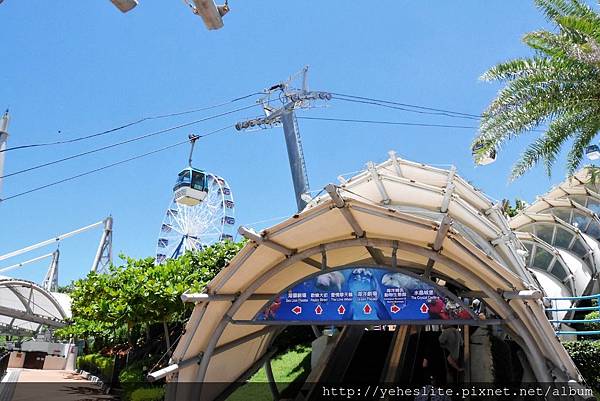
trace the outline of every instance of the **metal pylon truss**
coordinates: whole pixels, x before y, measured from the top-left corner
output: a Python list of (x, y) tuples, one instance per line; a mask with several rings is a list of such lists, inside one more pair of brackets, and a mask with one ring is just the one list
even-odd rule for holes
[(42, 283), (42, 287), (48, 291), (54, 292), (58, 290), (58, 269), (60, 252), (58, 249), (52, 253), (52, 260), (50, 266)]
[(92, 267), (92, 271), (100, 273), (107, 273), (112, 261), (112, 237), (113, 231), (112, 229), (113, 221), (112, 217), (108, 217), (104, 222), (104, 229), (94, 261)]

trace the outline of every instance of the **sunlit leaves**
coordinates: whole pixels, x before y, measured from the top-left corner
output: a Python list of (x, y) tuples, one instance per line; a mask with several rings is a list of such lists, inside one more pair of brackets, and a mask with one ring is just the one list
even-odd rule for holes
[(72, 335), (81, 336), (95, 335), (107, 338), (124, 324), (130, 330), (137, 325), (176, 320), (182, 317), (186, 307), (179, 297), (186, 291), (196, 292), (203, 290), (206, 285), (237, 253), (241, 247), (241, 243), (224, 242), (216, 244), (199, 252), (188, 252), (175, 260), (169, 259), (160, 265), (156, 265), (153, 258), (139, 259), (130, 258), (122, 255), (123, 265), (111, 267), (108, 274), (89, 273), (85, 279), (74, 282), (71, 294), (72, 302), (73, 324), (58, 332), (64, 336)]
[(572, 143), (567, 158), (567, 173), (572, 174), (581, 164), (586, 146), (591, 143), (600, 129), (600, 15), (583, 2), (576, 0), (536, 0), (537, 5), (550, 21), (556, 25), (557, 32), (542, 30), (526, 34), (523, 42), (536, 52), (533, 57), (508, 61), (494, 66), (482, 76), (482, 80), (507, 82), (483, 114), (479, 134), (473, 142), (483, 145), (475, 156), (477, 158), (493, 149), (501, 149), (504, 143), (523, 133), (542, 127), (545, 132), (527, 148), (513, 168), (511, 178), (516, 179), (538, 163), (543, 163), (549, 173), (564, 145)]

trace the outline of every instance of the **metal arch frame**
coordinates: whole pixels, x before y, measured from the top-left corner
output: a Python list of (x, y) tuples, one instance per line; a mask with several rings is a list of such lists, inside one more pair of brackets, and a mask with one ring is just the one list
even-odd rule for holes
[[(418, 225), (420, 227), (426, 227), (439, 230), (439, 226), (434, 223), (425, 223), (422, 221), (415, 221), (408, 216), (404, 216), (405, 218), (384, 213), (380, 211), (372, 210), (364, 207), (347, 204), (347, 202), (339, 196), (336, 191), (331, 191), (330, 187), (330, 195), (333, 194), (332, 200), (335, 206), (342, 208), (342, 207), (346, 206), (356, 210), (360, 210), (374, 215), (381, 216), (392, 219), (397, 219), (406, 223)], [(489, 264), (490, 260), (481, 258), (481, 256), (467, 248), (464, 244), (457, 240), (457, 236), (453, 235), (451, 238), (460, 248), (481, 264), (490, 266)], [(509, 286), (513, 285), (504, 276), (495, 269), (489, 269), (501, 282), (504, 281)], [(355, 219), (351, 213), (344, 214), (350, 225), (354, 227), (352, 223)], [(542, 334), (549, 343), (550, 343), (557, 338), (549, 336), (544, 330)], [(539, 317), (534, 315), (534, 318), (539, 326), (545, 323), (539, 319)], [(290, 228), (289, 225), (288, 227), (284, 227), (280, 230), (273, 230), (274, 233), (280, 233)], [(323, 210), (330, 205), (326, 204), (321, 206)], [(295, 226), (301, 222), (297, 221), (291, 225)], [(323, 211), (316, 211), (320, 214)], [(306, 218), (310, 219), (311, 215)], [(265, 232), (264, 236), (268, 235)], [(363, 232), (361, 228), (359, 231)], [(395, 245), (391, 248), (394, 249)]]
[[(499, 212), (492, 204), (490, 208), (484, 210), (480, 210), (474, 207), (474, 205), (461, 198), (452, 197), (454, 179), (460, 178), (451, 170), (439, 170), (438, 173), (446, 175), (447, 184), (443, 187), (435, 187), (431, 185), (418, 182), (408, 178), (391, 175), (384, 172), (378, 171), (378, 176), (382, 186), (384, 181), (406, 185), (425, 191), (428, 191), (442, 197), (442, 203), (439, 209), (449, 208), (450, 203), (454, 202), (468, 213), (475, 219), (477, 219), (485, 226), (487, 230), (494, 232), (496, 236), (492, 238), (483, 234), (479, 227), (462, 224), (471, 229), (479, 235), (493, 248), (501, 247), (501, 252), (510, 260), (507, 261), (519, 268), (518, 273), (532, 280), (533, 279), (516, 253), (508, 244), (513, 242), (514, 238), (507, 223), (503, 222), (503, 218), (498, 216)], [(373, 179), (370, 171), (365, 171), (354, 179), (349, 181), (340, 190), (346, 190), (352, 193), (351, 188), (356, 185), (366, 182)], [(473, 193), (481, 198), (481, 193), (473, 189)], [(491, 218), (481, 218), (481, 214), (487, 216)], [(483, 198), (486, 202), (490, 203), (489, 199)], [(372, 201), (375, 205), (379, 202)], [(448, 206), (443, 205), (448, 201)], [(438, 210), (431, 209), (433, 212)]]
[(454, 270), (461, 275), (480, 285), (485, 294), (496, 302), (500, 310), (496, 311), (510, 324), (515, 325), (514, 330), (527, 346), (524, 350), (535, 363), (531, 365), (537, 378), (543, 381), (552, 381), (547, 371), (540, 368), (545, 365), (542, 350), (523, 322), (519, 320), (516, 313), (502, 296), (489, 284), (467, 268), (443, 255), (426, 248), (405, 242), (382, 239), (359, 238), (334, 241), (326, 244), (318, 245), (292, 255), (269, 269), (251, 283), (230, 306), (213, 332), (205, 350), (198, 371), (196, 381), (200, 383), (204, 380), (211, 357), (212, 358), (215, 347), (224, 330), (244, 302), (263, 284), (273, 276), (305, 258), (321, 253), (323, 249), (332, 250), (357, 246), (367, 246), (391, 248), (397, 244), (399, 249), (431, 258)]

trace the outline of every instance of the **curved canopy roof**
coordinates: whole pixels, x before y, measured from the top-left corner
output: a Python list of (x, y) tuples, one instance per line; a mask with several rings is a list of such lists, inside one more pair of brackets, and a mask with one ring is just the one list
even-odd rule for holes
[(596, 212), (600, 210), (600, 197), (596, 191), (598, 184), (589, 184), (589, 173), (588, 169), (583, 169), (570, 178), (553, 188), (510, 220), (510, 227), (515, 230), (530, 232), (558, 250), (566, 250), (585, 263), (585, 269), (579, 269), (580, 261), (567, 262), (572, 266), (573, 280), (578, 283), (576, 290), (568, 296), (576, 296), (587, 295), (598, 291), (596, 280), (591, 280), (598, 275), (600, 264), (600, 218)]
[[(165, 374), (170, 382), (220, 382), (225, 387), (239, 378), (266, 355), (278, 327), (259, 325), (242, 325), (235, 322), (252, 319), (268, 300), (302, 278), (324, 269), (356, 265), (385, 266), (392, 269), (408, 270), (422, 275), (425, 280), (429, 277), (447, 279), (466, 290), (478, 292), (491, 310), (505, 322), (505, 327), (523, 348), (538, 381), (580, 379), (578, 372), (556, 336), (540, 299), (515, 299), (510, 295), (520, 291), (539, 291), (539, 283), (524, 263), (525, 248), (511, 230), (499, 207), (457, 175), (454, 169), (445, 170), (403, 160), (391, 153), (391, 159), (378, 165), (369, 163), (365, 171), (338, 186), (327, 185), (327, 194), (314, 200), (300, 213), (259, 233), (242, 228), (240, 232), (250, 240), (228, 266), (211, 281), (204, 294), (184, 294), (184, 298), (197, 304)], [(217, 386), (203, 389), (189, 386), (178, 386), (172, 399), (197, 399), (200, 391), (203, 399), (212, 399), (221, 389)]]
[(52, 293), (32, 282), (0, 276), (0, 334), (19, 335), (31, 334), (37, 332), (41, 326), (55, 327), (61, 327), (71, 314), (70, 307), (70, 299), (66, 294)]

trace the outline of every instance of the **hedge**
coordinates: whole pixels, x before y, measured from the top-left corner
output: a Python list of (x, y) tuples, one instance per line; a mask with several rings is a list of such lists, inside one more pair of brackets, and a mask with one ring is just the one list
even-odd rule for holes
[(78, 368), (89, 372), (96, 375), (100, 375), (105, 380), (111, 380), (114, 366), (114, 357), (99, 355), (101, 354), (88, 354), (77, 358), (77, 364)]
[(564, 346), (585, 379), (588, 385), (596, 390), (600, 390), (600, 341), (586, 341), (565, 342)]
[(130, 398), (131, 401), (161, 401), (164, 399), (165, 391), (163, 387), (156, 387), (152, 388), (141, 388), (137, 389), (131, 393)]

